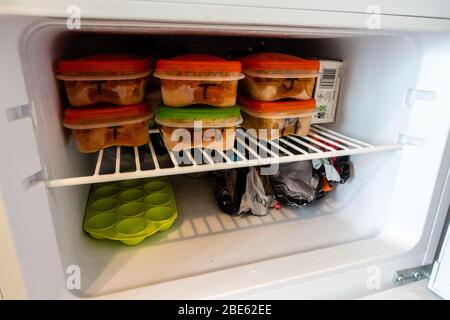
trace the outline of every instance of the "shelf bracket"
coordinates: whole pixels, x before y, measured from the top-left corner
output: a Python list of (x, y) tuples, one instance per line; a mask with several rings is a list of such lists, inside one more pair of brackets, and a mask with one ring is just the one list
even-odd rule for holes
[(411, 145), (417, 147), (424, 147), (426, 140), (424, 139), (406, 135), (400, 134), (399, 134), (397, 139), (399, 144), (406, 145)]
[(6, 110), (6, 115), (8, 122), (12, 122), (21, 119), (29, 117), (32, 121), (35, 127), (37, 126), (34, 104), (32, 100), (29, 104), (13, 107)]
[(46, 168), (44, 165), (43, 169), (29, 176), (22, 181), (22, 184), (25, 190), (27, 190), (34, 186), (35, 185), (44, 181), (47, 180), (48, 177)]
[(405, 103), (408, 107), (412, 107), (414, 104), (415, 100), (419, 100), (434, 101), (436, 97), (436, 92), (427, 90), (409, 89), (408, 90), (406, 96)]

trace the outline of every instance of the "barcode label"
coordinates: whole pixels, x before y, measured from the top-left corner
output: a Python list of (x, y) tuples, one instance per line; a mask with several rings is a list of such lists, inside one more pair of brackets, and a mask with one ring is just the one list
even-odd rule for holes
[(327, 107), (327, 105), (318, 105), (317, 108), (316, 118), (319, 119), (325, 119)]
[(337, 69), (333, 68), (325, 68), (322, 70), (322, 74), (320, 80), (320, 85), (319, 83), (320, 88), (327, 89), (333, 89), (335, 85), (335, 84)]

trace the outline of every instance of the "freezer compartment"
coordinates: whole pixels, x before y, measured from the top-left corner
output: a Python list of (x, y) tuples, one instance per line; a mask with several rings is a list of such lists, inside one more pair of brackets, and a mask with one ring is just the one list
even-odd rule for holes
[[(406, 127), (409, 110), (396, 107), (402, 103), (403, 94), (418, 70), (409, 66), (419, 64), (420, 54), (416, 60), (410, 49), (404, 60), (397, 55), (390, 55), (381, 60), (379, 56), (366, 56), (365, 50), (376, 50), (376, 43), (391, 48), (396, 52), (400, 50), (402, 40), (405, 46), (410, 45), (410, 41), (402, 36), (379, 36), (330, 38), (318, 39), (301, 39), (303, 35), (299, 34), (297, 39), (286, 39), (279, 35), (267, 36), (263, 38), (249, 37), (242, 32), (230, 33), (211, 32), (214, 36), (192, 31), (184, 31), (184, 36), (179, 30), (163, 32), (159, 29), (145, 28), (125, 28), (121, 31), (119, 27), (95, 27), (89, 28), (87, 24), (82, 32), (71, 32), (60, 26), (47, 26), (32, 33), (24, 46), (25, 64), (30, 75), (42, 75), (46, 80), (30, 77), (29, 82), (36, 105), (55, 106), (36, 108), (38, 122), (58, 124), (62, 116), (62, 107), (68, 104), (61, 84), (56, 82), (51, 71), (56, 61), (89, 55), (95, 52), (106, 52), (120, 51), (126, 48), (129, 53), (151, 56), (155, 58), (175, 56), (188, 52), (202, 52), (218, 56), (237, 57), (248, 53), (248, 49), (286, 52), (300, 56), (324, 56), (345, 61), (349, 71), (348, 76), (351, 82), (347, 91), (341, 94), (338, 115), (334, 129), (350, 137), (362, 138), (366, 146), (388, 146), (380, 150), (393, 150), (397, 144), (397, 133)], [(88, 157), (75, 155), (74, 168), (68, 171), (61, 166), (61, 162), (70, 161), (72, 152), (68, 152), (63, 158), (45, 158), (47, 186), (74, 184), (74, 180), (53, 182), (52, 180), (82, 178), (83, 183), (96, 181), (83, 178), (97, 174), (96, 165), (101, 155)], [(37, 132), (41, 155), (45, 157), (56, 149), (65, 150), (73, 139), (69, 132), (56, 125), (46, 129), (44, 124)], [(380, 84), (375, 80), (383, 76), (379, 70), (383, 70), (383, 64), (389, 69), (389, 80)], [(154, 174), (149, 172), (123, 175), (120, 178), (136, 178), (140, 175), (150, 176)], [(246, 165), (258, 165), (267, 164), (266, 160), (249, 163)], [(368, 116), (372, 112), (377, 121), (368, 121)], [(395, 65), (399, 74), (393, 74), (391, 65)], [(309, 147), (308, 142), (301, 138), (303, 146)], [(395, 98), (384, 102), (386, 95)], [(159, 87), (153, 85), (151, 95)], [(46, 91), (38, 90), (41, 86), (47, 87)], [(372, 152), (376, 149), (369, 149), (360, 152)], [(355, 55), (355, 51), (361, 51), (361, 56)], [(176, 173), (159, 172), (160, 175)], [(53, 136), (47, 140), (47, 134)], [(368, 64), (372, 69), (366, 70)]]
[[(62, 228), (61, 223), (67, 223), (69, 214), (73, 214), (71, 225), (66, 227), (65, 235), (58, 236), (58, 242), (63, 260), (79, 266), (82, 271), (82, 290), (76, 293), (84, 297), (91, 297), (189, 277), (266, 260), (273, 259), (372, 237), (378, 233), (383, 223), (383, 214), (375, 210), (358, 211), (358, 201), (347, 205), (336, 204), (341, 198), (364, 196), (352, 194), (351, 186), (340, 186), (337, 194), (316, 203), (312, 207), (295, 210), (283, 207), (264, 217), (252, 216), (233, 217), (221, 212), (217, 205), (209, 182), (206, 178), (202, 178), (179, 175), (170, 178), (173, 187), (179, 215), (170, 229), (153, 235), (136, 246), (128, 247), (114, 241), (94, 239), (82, 231), (84, 203), (66, 213), (62, 210), (68, 198), (73, 197), (74, 190), (83, 186), (51, 189), (50, 194), (55, 214), (56, 228)], [(371, 191), (359, 190), (364, 193)]]
[[(171, 229), (146, 240), (136, 247), (127, 247), (107, 241), (95, 241), (81, 230), (90, 185), (46, 189), (50, 211), (38, 213), (52, 216), (53, 230), (58, 246), (63, 273), (69, 265), (78, 265), (82, 271), (82, 289), (68, 291), (61, 282), (61, 297), (70, 294), (89, 297), (217, 272), (279, 258), (317, 252), (317, 264), (321, 266), (321, 250), (377, 238), (395, 248), (390, 254), (398, 253), (424, 256), (426, 243), (434, 220), (431, 203), (449, 126), (448, 121), (432, 117), (420, 107), (411, 108), (406, 105), (405, 96), (411, 89), (427, 87), (433, 89), (436, 84), (429, 76), (427, 66), (432, 60), (427, 53), (440, 49), (438, 40), (428, 36), (426, 40), (419, 35), (353, 35), (349, 33), (317, 36), (312, 29), (307, 34), (300, 31), (294, 36), (276, 32), (249, 37), (245, 30), (225, 31), (215, 28), (199, 30), (154, 28), (150, 25), (128, 25), (85, 23), (81, 31), (68, 31), (63, 23), (56, 22), (33, 29), (22, 42), (23, 71), (27, 74), (28, 94), (34, 105), (36, 142), (47, 177), (79, 177), (89, 175), (96, 169), (96, 156), (78, 153), (73, 137), (62, 126), (62, 106), (66, 103), (61, 86), (55, 79), (52, 69), (55, 62), (63, 58), (69, 58), (127, 47), (131, 53), (142, 53), (143, 48), (161, 55), (189, 52), (199, 52), (219, 55), (240, 53), (247, 47), (263, 46), (271, 51), (344, 60), (344, 72), (335, 123), (326, 127), (374, 145), (404, 143), (403, 151), (352, 156), (354, 176), (325, 200), (310, 207), (293, 210), (284, 208), (266, 217), (230, 217), (220, 212), (213, 199), (212, 189), (206, 180), (177, 175), (170, 178), (177, 202), (179, 217)], [(344, 260), (354, 264), (363, 263), (356, 253), (341, 260), (336, 258), (334, 268), (340, 268)], [(218, 277), (218, 288), (231, 280)], [(377, 252), (370, 259), (380, 259), (387, 253)], [(435, 106), (443, 115), (448, 115), (440, 103)], [(420, 197), (413, 184), (421, 181)], [(426, 174), (416, 169), (423, 166), (427, 167)], [(188, 173), (181, 166), (178, 173)], [(433, 144), (420, 143), (433, 140)]]

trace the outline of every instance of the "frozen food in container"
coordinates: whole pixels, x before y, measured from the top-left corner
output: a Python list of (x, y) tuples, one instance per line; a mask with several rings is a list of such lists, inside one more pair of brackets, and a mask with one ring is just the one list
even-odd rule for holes
[(246, 129), (255, 129), (254, 134), (259, 137), (265, 139), (275, 139), (281, 136), (292, 134), (302, 136), (307, 135), (309, 131), (311, 120), (316, 108), (316, 103), (314, 99), (306, 100), (289, 100), (270, 102), (257, 101), (243, 96), (239, 96), (238, 101), (241, 107), (241, 111), (243, 119), (242, 127)]
[(161, 106), (158, 110), (154, 121), (159, 124), (165, 145), (167, 149), (175, 151), (199, 147), (218, 150), (227, 150), (233, 147), (236, 127), (243, 121), (238, 106), (226, 108), (218, 108), (203, 106), (193, 106), (185, 108), (173, 108), (165, 106)]
[(319, 60), (305, 59), (289, 55), (269, 52), (270, 53), (257, 53), (238, 59), (241, 61), (243, 70), (246, 76), (241, 82), (243, 91), (249, 93), (253, 99), (263, 101), (273, 101), (285, 98), (292, 98), (302, 100), (312, 99), (314, 87), (320, 64)]
[(65, 110), (64, 123), (65, 127), (71, 129), (76, 139), (79, 150), (85, 153), (95, 152), (103, 148), (111, 146), (139, 146), (148, 143), (149, 136), (148, 129), (148, 120), (153, 116), (146, 102), (134, 105), (120, 106), (103, 105), (90, 108), (69, 108)]
[(193, 104), (205, 104), (218, 107), (231, 107), (236, 104), (236, 100), (238, 80), (245, 76), (241, 73), (241, 63), (237, 61), (228, 61), (221, 58), (209, 55), (199, 54), (182, 55), (172, 59), (162, 59), (157, 61), (156, 68), (154, 76), (161, 79), (161, 91), (164, 104), (170, 107), (181, 107)]
[(127, 105), (141, 103), (145, 96), (146, 83), (151, 70), (151, 59), (128, 54), (98, 54), (72, 60), (60, 60), (57, 64), (57, 73), (56, 78), (64, 81), (65, 87), (70, 105), (79, 107), (99, 103), (109, 103), (119, 105)]

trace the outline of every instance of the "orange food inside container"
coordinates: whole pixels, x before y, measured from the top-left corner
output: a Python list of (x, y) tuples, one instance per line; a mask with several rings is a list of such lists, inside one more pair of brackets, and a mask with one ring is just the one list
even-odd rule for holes
[(125, 105), (136, 104), (142, 102), (145, 96), (148, 77), (151, 72), (151, 59), (127, 54), (98, 54), (72, 60), (62, 60), (57, 63), (57, 74), (56, 78), (64, 81), (67, 94), (71, 106), (86, 106), (98, 103), (108, 103), (120, 105)]
[(308, 100), (312, 98), (314, 87), (320, 64), (318, 60), (304, 59), (289, 55), (269, 52), (267, 53), (256, 53), (240, 59), (246, 77), (242, 81), (242, 90), (250, 94), (253, 99), (261, 101), (273, 101), (288, 98), (292, 98), (302, 100)]
[(237, 88), (238, 80), (243, 78), (240, 62), (234, 61), (229, 61), (215, 56), (200, 54), (190, 54), (181, 56), (171, 59), (162, 59), (157, 61), (156, 68), (154, 76), (161, 79), (161, 91), (164, 104), (171, 107), (181, 107), (193, 104), (204, 104), (219, 107), (230, 107), (234, 106), (236, 102)]
[(273, 102), (266, 102), (254, 100), (243, 96), (238, 96), (238, 102), (241, 108), (241, 113), (243, 118), (243, 122), (241, 126), (248, 130), (253, 129), (255, 135), (261, 138), (270, 140), (283, 136), (291, 134), (302, 136), (307, 135), (311, 124), (311, 120), (316, 108), (316, 103), (314, 99), (306, 100), (288, 100)]
[(227, 108), (217, 108), (199, 105), (185, 108), (173, 108), (161, 105), (158, 110), (154, 121), (159, 125), (165, 145), (168, 150), (177, 151), (199, 147), (221, 151), (231, 149), (234, 145), (235, 132), (237, 127), (242, 121), (240, 111), (238, 106)]
[(148, 143), (149, 136), (148, 131), (148, 121), (151, 117), (152, 113), (146, 103), (136, 105), (120, 106), (103, 105), (92, 108), (75, 109), (69, 108), (65, 110), (64, 119), (64, 127), (71, 129), (76, 139), (79, 150), (84, 153), (96, 152), (101, 149), (111, 146), (139, 146)]

